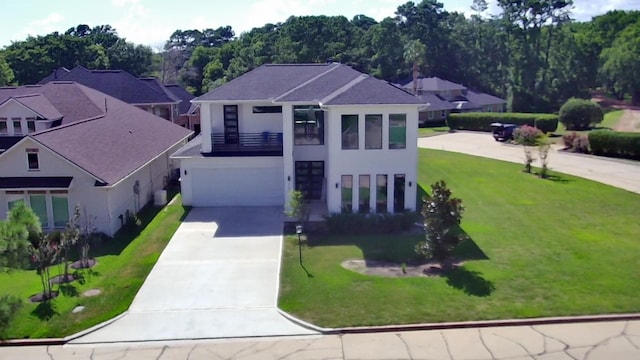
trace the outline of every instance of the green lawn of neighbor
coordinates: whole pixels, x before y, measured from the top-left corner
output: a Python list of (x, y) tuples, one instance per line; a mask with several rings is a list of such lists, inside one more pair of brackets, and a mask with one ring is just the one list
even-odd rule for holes
[(640, 195), (564, 174), (552, 173), (552, 180), (544, 180), (521, 172), (522, 165), (442, 151), (419, 149), (419, 184), (426, 189), (437, 180), (444, 179), (456, 197), (461, 198), (466, 208), (461, 227), (472, 238), (457, 252), (467, 263), (446, 277), (387, 278), (363, 275), (341, 268), (341, 262), (349, 258), (394, 260), (400, 263), (411, 259), (413, 245), (422, 235), (330, 236), (309, 236), (310, 245), (303, 248), (303, 263), (312, 276), (308, 276), (298, 263), (297, 239), (287, 236), (282, 268), (279, 304), (282, 309), (302, 319), (323, 327), (336, 327), (495, 319), (634, 312), (640, 311), (640, 245), (638, 211), (640, 207)]
[(449, 127), (445, 126), (441, 126), (439, 127), (424, 127), (418, 128), (418, 137), (426, 137), (438, 135), (446, 133), (450, 132), (449, 131)]
[[(614, 110), (606, 113), (605, 114), (602, 122), (596, 126), (596, 129), (613, 129), (619, 121), (623, 114), (625, 110)], [(554, 143), (562, 145), (563, 143), (562, 136), (568, 134), (575, 133), (583, 135), (587, 135), (591, 130), (579, 131), (566, 130), (565, 126), (561, 123), (558, 123), (557, 131), (554, 132), (552, 137), (549, 139)]]
[[(32, 338), (63, 337), (85, 329), (116, 316), (127, 309), (164, 248), (188, 211), (182, 206), (180, 196), (178, 194), (172, 203), (163, 208), (151, 206), (144, 209), (139, 216), (142, 223), (138, 230), (120, 231), (115, 238), (91, 249), (90, 256), (97, 258), (97, 265), (91, 269), (81, 271), (83, 281), (75, 281), (62, 286), (60, 295), (49, 303), (30, 303), (28, 297), (42, 291), (39, 275), (34, 271), (19, 270), (8, 273), (0, 273), (0, 294), (7, 294), (17, 296), (23, 300), (23, 305), (12, 322), (6, 334), (6, 338)], [(84, 297), (80, 295), (88, 289), (99, 289), (103, 293), (94, 297)], [(83, 312), (72, 314), (70, 310), (79, 305), (87, 307)], [(54, 266), (51, 270), (52, 276), (58, 275), (58, 267)]]

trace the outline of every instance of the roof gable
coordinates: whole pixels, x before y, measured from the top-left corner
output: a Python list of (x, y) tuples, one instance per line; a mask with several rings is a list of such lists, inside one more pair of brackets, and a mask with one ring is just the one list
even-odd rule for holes
[(366, 75), (361, 81), (354, 83), (343, 91), (325, 100), (322, 105), (348, 105), (352, 104), (367, 105), (381, 105), (385, 104), (404, 105), (418, 105), (422, 104), (421, 100), (417, 97), (387, 82)]

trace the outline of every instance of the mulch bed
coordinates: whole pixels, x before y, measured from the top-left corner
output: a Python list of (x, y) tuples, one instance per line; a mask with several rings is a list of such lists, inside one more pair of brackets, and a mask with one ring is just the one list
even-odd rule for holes
[(50, 278), (50, 280), (49, 280), (51, 284), (62, 284), (71, 282), (77, 279), (77, 277), (73, 274), (67, 274), (66, 279), (64, 274), (60, 275), (58, 275)]
[(346, 269), (367, 275), (373, 275), (387, 277), (412, 277), (425, 276), (429, 277), (436, 276), (441, 276), (452, 269), (461, 266), (465, 262), (459, 261), (453, 261), (449, 270), (443, 269), (440, 263), (433, 261), (417, 264), (407, 264), (403, 270), (401, 264), (384, 261), (370, 260), (350, 259), (342, 262), (342, 266)]
[(34, 295), (29, 298), (30, 302), (35, 303), (41, 302), (55, 298), (59, 295), (59, 292), (57, 291), (52, 291), (51, 296), (49, 299), (45, 298), (44, 293), (39, 293), (35, 295)]
[(79, 260), (74, 262), (70, 265), (71, 268), (76, 269), (83, 269), (90, 268), (94, 267), (97, 263), (96, 259), (91, 258), (83, 261)]

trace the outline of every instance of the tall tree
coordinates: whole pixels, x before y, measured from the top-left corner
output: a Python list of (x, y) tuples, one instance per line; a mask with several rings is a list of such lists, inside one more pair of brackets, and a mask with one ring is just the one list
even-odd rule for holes
[(601, 74), (604, 83), (611, 88), (618, 94), (631, 94), (633, 104), (640, 104), (640, 21), (629, 26), (616, 38), (611, 47), (606, 49), (602, 52), (601, 59), (603, 63)]
[(9, 65), (7, 63), (4, 57), (0, 51), (0, 86), (4, 86), (11, 85), (13, 82), (15, 78), (13, 71)]

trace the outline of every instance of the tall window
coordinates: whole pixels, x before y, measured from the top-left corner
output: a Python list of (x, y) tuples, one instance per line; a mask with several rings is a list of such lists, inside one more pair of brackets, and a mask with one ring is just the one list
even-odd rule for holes
[(406, 149), (406, 114), (389, 114), (389, 149)]
[(294, 145), (324, 145), (324, 111), (318, 106), (293, 106), (294, 118)]
[(353, 175), (342, 175), (341, 180), (342, 185), (341, 192), (342, 201), (341, 208), (343, 213), (348, 213), (353, 211), (353, 206), (352, 208), (353, 202)]
[(365, 115), (365, 149), (382, 149), (382, 115)]
[(358, 136), (358, 115), (342, 115), (342, 149), (359, 149)]
[(28, 168), (30, 170), (39, 170), (39, 166), (38, 153), (34, 152), (29, 152), (28, 154), (27, 152)]
[(359, 212), (364, 213), (370, 213), (370, 175), (359, 175)]
[(387, 193), (388, 189), (387, 184), (387, 175), (377, 175), (376, 180), (376, 213), (383, 213), (387, 212)]
[(14, 135), (23, 135), (21, 123), (21, 118), (12, 118)]
[(54, 227), (58, 228), (66, 225), (69, 219), (69, 213), (68, 202), (67, 198), (66, 191), (62, 192), (56, 192), (52, 191), (51, 198), (53, 215)]
[(30, 206), (33, 211), (38, 217), (40, 221), (42, 227), (48, 227), (48, 221), (46, 203), (46, 192), (37, 192), (29, 192), (29, 198)]
[(405, 174), (395, 174), (394, 177), (394, 212), (399, 213), (405, 210)]
[(7, 119), (5, 118), (0, 118), (0, 135), (8, 135), (8, 130)]

